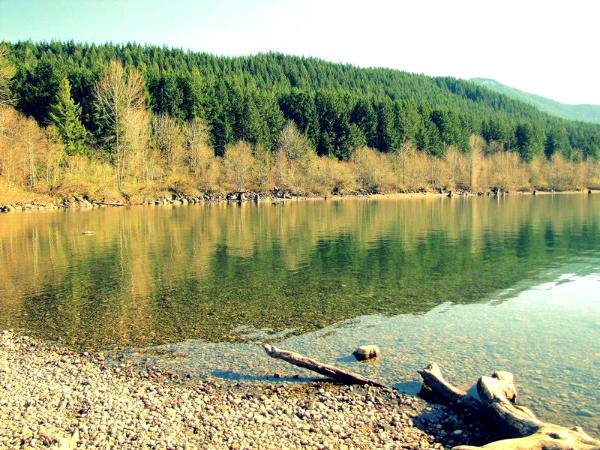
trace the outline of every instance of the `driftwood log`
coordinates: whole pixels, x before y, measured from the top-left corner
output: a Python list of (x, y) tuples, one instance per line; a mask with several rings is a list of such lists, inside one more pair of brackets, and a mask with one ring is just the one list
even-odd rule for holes
[[(434, 363), (419, 371), (422, 378), (422, 390), (430, 396), (432, 395), (451, 407), (467, 409), (480, 415), (488, 417), (507, 434), (508, 439), (496, 441), (480, 447), (468, 446), (458, 446), (453, 450), (473, 450), (478, 449), (501, 450), (600, 450), (600, 441), (588, 435), (579, 427), (570, 428), (544, 422), (537, 418), (533, 412), (527, 408), (517, 405), (517, 391), (514, 378), (511, 372), (497, 371), (488, 377), (482, 376), (476, 384), (476, 392), (467, 392), (456, 387), (445, 380), (438, 365)], [(366, 384), (391, 389), (380, 382), (331, 365), (324, 364), (300, 354), (265, 344), (263, 347), (269, 356), (280, 359), (299, 367), (310, 370), (340, 382), (348, 384)]]
[(127, 204), (116, 202), (106, 202), (98, 201), (94, 201), (91, 203), (98, 205), (105, 206), (122, 207), (127, 206)]
[(370, 385), (390, 389), (389, 387), (377, 381), (338, 367), (321, 363), (298, 353), (280, 349), (274, 346), (264, 343), (263, 348), (270, 357), (283, 360), (291, 364), (320, 374), (327, 377), (345, 384), (349, 384)]
[(484, 376), (479, 379), (476, 386), (477, 393), (473, 395), (455, 387), (445, 380), (439, 367), (434, 363), (419, 372), (423, 380), (423, 389), (435, 395), (448, 405), (464, 407), (489, 417), (512, 438), (493, 442), (482, 447), (464, 446), (455, 447), (455, 450), (489, 449), (498, 450), (564, 450), (570, 449), (591, 450), (600, 450), (600, 440), (595, 439), (587, 434), (579, 427), (569, 428), (541, 421), (531, 410), (516, 404), (517, 392), (513, 375), (509, 372), (495, 372), (489, 377)]

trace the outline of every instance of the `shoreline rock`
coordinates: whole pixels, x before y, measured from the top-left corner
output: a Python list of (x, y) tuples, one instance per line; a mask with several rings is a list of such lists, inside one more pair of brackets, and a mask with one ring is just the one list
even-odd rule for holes
[(380, 348), (376, 345), (364, 345), (357, 348), (353, 353), (356, 359), (360, 361), (364, 361), (377, 358), (381, 356), (381, 352)]
[[(76, 195), (66, 198), (58, 198), (50, 202), (43, 202), (35, 201), (0, 204), (0, 213), (38, 211), (46, 210), (87, 209), (110, 207), (154, 206), (177, 206), (223, 202), (232, 203), (240, 203), (270, 201), (274, 203), (283, 202), (294, 199), (298, 200), (340, 198), (366, 197), (377, 196), (385, 197), (404, 196), (412, 196), (460, 197), (487, 196), (496, 198), (508, 196), (510, 192), (500, 189), (473, 192), (467, 191), (449, 191), (439, 190), (435, 192), (422, 191), (414, 192), (380, 193), (360, 190), (343, 194), (339, 193), (306, 195), (297, 194), (274, 187), (272, 191), (265, 193), (247, 191), (239, 192), (231, 192), (224, 194), (209, 194), (191, 195), (173, 192), (169, 195), (133, 201), (121, 201), (98, 199), (91, 199), (87, 196)], [(591, 194), (596, 191), (591, 190), (558, 192), (534, 190), (530, 192), (511, 192), (510, 195), (533, 195), (548, 194), (552, 195), (584, 193)]]

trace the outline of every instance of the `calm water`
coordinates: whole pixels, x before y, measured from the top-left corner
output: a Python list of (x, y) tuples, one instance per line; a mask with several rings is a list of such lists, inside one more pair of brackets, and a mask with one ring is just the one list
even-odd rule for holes
[[(411, 392), (417, 387), (416, 369), (436, 360), (453, 382), (466, 383), (495, 369), (512, 370), (521, 382), (522, 399), (543, 417), (566, 423), (578, 423), (598, 435), (600, 411), (600, 196), (582, 194), (498, 199), (401, 199), (295, 202), (284, 205), (261, 204), (192, 206), (177, 208), (143, 208), (0, 215), (0, 328), (11, 328), (82, 349), (123, 350), (132, 358), (146, 358), (157, 364), (204, 376), (257, 380), (269, 379), (273, 374), (311, 376), (265, 357), (255, 343), (267, 340), (376, 377)], [(360, 343), (378, 343), (385, 356), (376, 364), (359, 364), (347, 355)]]

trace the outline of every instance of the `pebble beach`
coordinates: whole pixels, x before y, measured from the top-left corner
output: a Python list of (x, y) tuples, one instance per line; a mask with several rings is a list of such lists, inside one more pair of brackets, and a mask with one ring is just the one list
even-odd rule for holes
[(81, 353), (4, 330), (0, 336), (0, 448), (70, 448), (243, 449), (304, 449), (447, 448), (477, 438), (469, 437), (469, 431), (459, 429), (459, 419), (444, 412), (443, 408), (430, 406), (418, 398), (370, 387), (344, 386), (326, 382), (304, 384), (284, 383), (237, 383), (213, 379), (203, 380), (180, 380), (174, 375), (149, 368), (144, 370), (123, 364), (108, 364), (98, 355)]

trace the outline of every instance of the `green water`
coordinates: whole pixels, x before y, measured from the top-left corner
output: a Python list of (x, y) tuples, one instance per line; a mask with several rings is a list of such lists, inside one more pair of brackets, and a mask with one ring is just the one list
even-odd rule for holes
[[(263, 356), (255, 343), (266, 339), (375, 376), (409, 391), (415, 387), (415, 369), (434, 359), (459, 383), (495, 369), (512, 370), (525, 382), (524, 395), (543, 414), (582, 425), (597, 433), (600, 397), (600, 196), (579, 194), (533, 197), (454, 199), (366, 199), (292, 202), (284, 205), (260, 204), (191, 206), (171, 209), (160, 207), (0, 215), (0, 328), (11, 328), (82, 349), (97, 350), (123, 349), (132, 357), (150, 358), (157, 364), (198, 374), (238, 379), (267, 379), (275, 372), (290, 376), (297, 372)], [(364, 342), (380, 344), (385, 356), (378, 364), (360, 365), (348, 357), (354, 346)]]

